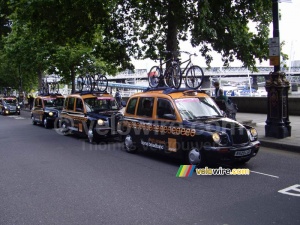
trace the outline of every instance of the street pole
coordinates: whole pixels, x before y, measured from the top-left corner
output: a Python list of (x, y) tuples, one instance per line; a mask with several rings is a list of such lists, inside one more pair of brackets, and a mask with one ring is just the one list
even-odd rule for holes
[(278, 0), (272, 0), (273, 27), (273, 37), (269, 41), (269, 48), (270, 64), (274, 66), (274, 72), (271, 72), (269, 76), (269, 80), (266, 81), (266, 85), (265, 87), (268, 94), (267, 101), (268, 99), (268, 113), (265, 128), (265, 137), (283, 138), (291, 136), (291, 128), (289, 119), (288, 104), (288, 91), (290, 87), (290, 83), (286, 78), (285, 73), (280, 71), (280, 43), (279, 20), (279, 13)]

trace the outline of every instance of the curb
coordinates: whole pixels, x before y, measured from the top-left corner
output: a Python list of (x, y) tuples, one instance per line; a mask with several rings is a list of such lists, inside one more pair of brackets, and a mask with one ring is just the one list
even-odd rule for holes
[(287, 151), (291, 152), (300, 153), (300, 146), (284, 144), (285, 143), (278, 143), (264, 140), (260, 139), (259, 140), (260, 142), (262, 147), (266, 147), (276, 149)]

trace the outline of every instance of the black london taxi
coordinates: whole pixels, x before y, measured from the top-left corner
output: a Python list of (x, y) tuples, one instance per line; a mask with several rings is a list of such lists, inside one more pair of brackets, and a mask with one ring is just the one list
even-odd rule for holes
[(63, 107), (64, 99), (65, 99), (63, 95), (59, 94), (50, 94), (46, 95), (41, 95), (37, 96), (34, 100), (33, 107), (31, 111), (31, 117), (32, 123), (33, 125), (40, 124), (44, 126), (46, 128), (50, 128), (56, 125), (60, 113)]
[(127, 103), (123, 118), (119, 123), (119, 132), (123, 135), (125, 150), (132, 153), (138, 150), (151, 150), (175, 154), (181, 158), (186, 164), (201, 165), (208, 163), (220, 163), (229, 164), (237, 162), (244, 163), (248, 161), (258, 153), (260, 145), (257, 132), (254, 128), (225, 117), (212, 98), (203, 92), (195, 90), (163, 88), (149, 89), (143, 92), (132, 95), (129, 99)]
[(16, 114), (20, 115), (20, 105), (18, 103), (17, 97), (15, 96), (4, 96), (0, 98), (0, 111), (2, 115)]
[(70, 134), (72, 133), (87, 137), (90, 143), (98, 143), (102, 140), (113, 139), (119, 138), (117, 131), (117, 124), (119, 120), (122, 116), (119, 106), (115, 99), (112, 95), (105, 92), (82, 91), (82, 92), (72, 94), (66, 97), (63, 109), (61, 113), (59, 121), (60, 131), (64, 134)]

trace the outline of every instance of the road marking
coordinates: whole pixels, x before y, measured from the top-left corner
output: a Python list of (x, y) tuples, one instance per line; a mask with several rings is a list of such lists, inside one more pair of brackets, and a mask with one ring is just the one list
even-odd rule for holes
[(268, 174), (255, 171), (252, 171), (251, 169), (251, 173), (255, 173), (263, 175), (268, 176), (275, 178), (280, 178), (277, 176)]
[[(298, 197), (300, 197), (300, 185), (298, 184), (293, 185), (291, 186), (278, 191), (278, 192), (283, 194), (290, 195)], [(298, 193), (293, 193), (289, 191), (297, 192)]]
[(24, 117), (11, 115), (12, 116), (8, 116), (8, 117), (16, 119), (26, 119)]

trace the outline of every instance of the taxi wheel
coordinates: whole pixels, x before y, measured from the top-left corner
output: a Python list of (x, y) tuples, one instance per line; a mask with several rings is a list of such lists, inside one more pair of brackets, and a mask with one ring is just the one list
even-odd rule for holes
[(126, 135), (124, 142), (124, 145), (126, 152), (133, 153), (137, 152), (137, 149), (133, 142), (132, 137), (131, 135)]
[(38, 124), (36, 122), (36, 120), (35, 122), (33, 115), (31, 118), (33, 126), (34, 125)]
[(192, 148), (191, 150), (183, 152), (184, 162), (185, 163), (188, 165), (195, 165), (199, 167), (203, 166), (205, 161), (202, 155), (200, 150), (196, 148)]
[(62, 121), (61, 123), (60, 130), (61, 134), (66, 135), (70, 134), (71, 133), (68, 127), (69, 127), (68, 124), (68, 122), (66, 121)]
[(90, 144), (94, 144), (96, 141), (96, 144), (99, 144), (99, 140), (98, 143), (95, 138), (95, 136), (93, 132), (93, 130), (89, 130), (88, 133), (88, 140)]
[(50, 126), (48, 120), (45, 118), (43, 120), (43, 125), (47, 130)]

